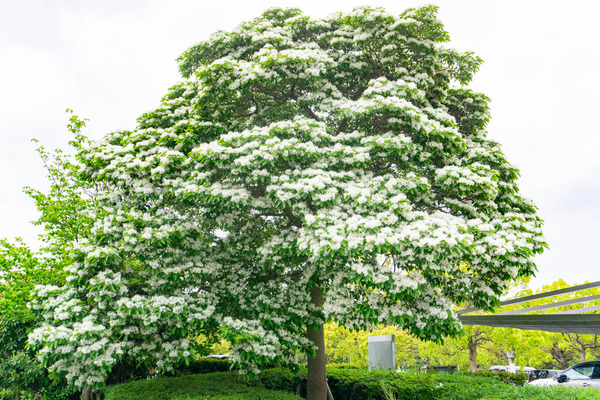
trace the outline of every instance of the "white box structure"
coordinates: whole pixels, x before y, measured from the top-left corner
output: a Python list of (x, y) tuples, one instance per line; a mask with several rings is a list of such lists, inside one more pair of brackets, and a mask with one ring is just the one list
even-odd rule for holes
[(369, 368), (369, 370), (387, 369), (392, 370), (396, 370), (395, 347), (395, 335), (391, 334), (392, 335), (386, 335), (372, 336), (368, 337)]

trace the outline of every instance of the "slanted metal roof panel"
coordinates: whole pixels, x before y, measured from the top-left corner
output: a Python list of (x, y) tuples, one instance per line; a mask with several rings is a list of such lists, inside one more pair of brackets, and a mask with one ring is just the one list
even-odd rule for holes
[[(557, 290), (514, 299), (507, 300), (500, 303), (501, 306), (516, 304), (528, 301), (544, 298), (555, 296), (560, 294), (569, 293), (592, 288), (600, 287), (600, 280), (595, 282), (585, 284)], [(482, 308), (472, 307), (457, 311), (458, 315), (466, 314), (482, 310), (480, 309)]]
[(600, 314), (548, 314), (546, 315), (485, 315), (459, 316), (460, 321), (465, 325), (482, 325), (494, 327), (501, 327), (514, 328), (528, 330), (541, 330), (553, 332), (584, 334), (600, 335)]
[(561, 301), (554, 303), (549, 303), (537, 306), (530, 307), (503, 312), (493, 314), (495, 315), (515, 315), (555, 308), (576, 304), (587, 302), (600, 299), (600, 295), (595, 295), (593, 296), (583, 297)]

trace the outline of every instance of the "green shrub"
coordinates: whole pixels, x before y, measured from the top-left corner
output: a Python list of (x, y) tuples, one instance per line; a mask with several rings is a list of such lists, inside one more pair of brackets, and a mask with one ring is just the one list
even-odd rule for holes
[(12, 400), (18, 396), (23, 399), (32, 398), (37, 395), (41, 398), (47, 400), (69, 400), (77, 398), (76, 390), (68, 386), (64, 380), (59, 381), (51, 379), (47, 371), (36, 358), (32, 351), (24, 350), (8, 354), (0, 354), (0, 400)]
[(504, 371), (478, 371), (476, 372), (468, 372), (465, 374), (472, 374), (477, 376), (492, 377), (497, 377), (503, 382), (508, 384), (512, 384), (518, 386), (523, 386), (528, 380), (528, 376), (525, 372), (511, 373)]
[[(189, 362), (189, 364), (181, 363), (175, 366), (172, 371), (164, 374), (164, 376), (181, 376), (195, 374), (200, 374), (216, 372), (227, 372), (235, 368), (229, 361), (228, 359), (222, 359), (203, 357)], [(263, 369), (268, 369), (278, 367), (274, 364), (270, 364), (262, 366)]]
[(291, 393), (278, 392), (259, 387), (250, 387), (234, 373), (217, 372), (213, 373), (191, 375), (176, 377), (163, 377), (115, 385), (104, 388), (105, 400), (203, 400), (208, 399), (223, 400), (301, 400)]
[(227, 359), (205, 358), (199, 358), (189, 362), (189, 365), (182, 363), (174, 367), (173, 371), (164, 374), (167, 376), (180, 376), (196, 374), (203, 374), (217, 372), (226, 372), (230, 370), (230, 364)]
[(121, 360), (114, 365), (106, 381), (107, 385), (117, 384), (149, 378), (151, 375), (151, 371), (147, 366), (138, 364), (134, 359), (130, 358), (125, 358), (127, 359)]
[(211, 397), (210, 400), (302, 400), (301, 398), (289, 393), (278, 391), (271, 391), (262, 389), (254, 388), (248, 388), (247, 392), (240, 394), (221, 396)]
[(344, 369), (346, 370), (328, 370), (328, 381), (332, 394), (336, 400), (360, 400), (364, 399), (387, 400), (386, 389), (394, 393), (396, 399), (400, 400), (409, 399), (420, 399), (424, 400), (441, 398), (447, 389), (443, 385), (439, 385), (438, 377), (442, 374), (404, 373), (397, 373), (393, 371), (373, 371)]
[(34, 321), (9, 317), (0, 315), (0, 400), (12, 400), (18, 395), (23, 399), (33, 398), (37, 395), (43, 400), (69, 400), (78, 398), (76, 391), (66, 385), (66, 381), (52, 378), (38, 360), (33, 350), (26, 347), (27, 339), (27, 332), (34, 328)]
[(524, 387), (506, 387), (502, 392), (496, 393), (491, 393), (486, 396), (481, 398), (481, 400), (596, 400), (600, 399), (600, 391), (596, 390), (577, 387), (534, 387), (525, 385)]
[[(405, 372), (399, 373), (388, 371), (371, 371), (352, 369), (328, 369), (328, 382), (333, 395), (336, 400), (444, 400), (589, 400), (600, 399), (600, 392), (578, 388), (517, 386), (504, 383), (498, 374), (474, 374), (468, 373), (450, 374)], [(255, 381), (246, 382), (234, 372), (221, 372), (169, 378), (165, 377), (110, 386), (104, 389), (106, 400), (251, 400), (300, 400), (294, 393), (300, 381), (303, 395), (306, 389), (306, 381), (300, 377), (306, 376), (306, 369), (293, 372), (283, 368), (274, 368), (262, 372)]]
[(287, 369), (279, 367), (271, 369), (263, 370), (259, 375), (257, 380), (250, 383), (261, 386), (267, 389), (277, 390), (289, 392), (295, 392), (301, 375), (301, 373), (294, 373)]
[[(387, 400), (392, 392), (397, 400), (430, 400), (434, 399), (455, 400), (475, 400), (512, 387), (502, 382), (499, 376), (494, 375), (486, 376), (478, 376), (474, 374), (450, 374), (409, 372), (399, 373), (391, 371), (372, 371), (353, 369), (327, 369), (328, 383), (333, 396), (337, 400)], [(258, 380), (263, 387), (268, 388), (287, 391), (295, 391), (299, 381), (301, 385), (301, 394), (305, 394), (306, 388), (306, 381), (301, 379), (301, 375), (306, 376), (306, 371), (302, 370), (295, 374), (283, 369), (279, 368), (263, 371), (260, 375)]]
[(360, 369), (362, 369), (355, 365), (347, 364), (329, 363), (331, 364), (327, 364), (327, 370), (334, 369), (351, 369), (355, 370)]

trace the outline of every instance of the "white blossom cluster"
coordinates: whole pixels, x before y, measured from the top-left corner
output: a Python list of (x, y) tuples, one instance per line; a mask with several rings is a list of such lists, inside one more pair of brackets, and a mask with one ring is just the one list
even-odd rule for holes
[[(96, 218), (95, 241), (76, 247), (67, 286), (39, 288), (34, 306), (46, 323), (29, 338), (47, 364), (78, 386), (99, 385), (116, 361), (130, 356), (163, 370), (194, 355), (193, 335), (218, 331), (234, 345), (233, 361), (253, 372), (268, 359), (283, 362), (297, 349), (312, 350), (305, 330), (331, 318), (356, 328), (376, 323), (398, 324), (421, 338), (437, 340), (461, 330), (452, 305), (466, 301), (484, 308), (493, 307), (511, 279), (534, 273), (532, 257), (545, 247), (535, 206), (522, 197), (516, 184), (518, 172), (506, 161), (497, 143), (488, 140), (485, 129), (489, 114), (486, 97), (465, 87), (481, 60), (440, 46), (448, 38), (430, 5), (395, 17), (380, 9), (363, 8), (317, 20), (303, 17), (298, 10), (274, 9), (230, 32), (220, 32), (186, 52), (180, 60), (185, 81), (171, 88), (158, 109), (143, 115), (134, 131), (115, 132), (79, 153), (89, 179), (104, 182), (112, 188), (99, 199), (103, 212)], [(310, 303), (316, 287), (324, 294), (323, 307)]]

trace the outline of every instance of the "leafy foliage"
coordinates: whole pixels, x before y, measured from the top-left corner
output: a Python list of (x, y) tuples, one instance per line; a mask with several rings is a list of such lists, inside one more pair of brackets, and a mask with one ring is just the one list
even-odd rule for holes
[(40, 261), (36, 255), (19, 239), (14, 244), (4, 239), (0, 239), (0, 307), (2, 310), (2, 319), (10, 318), (27, 320), (32, 318), (27, 308), (27, 304), (29, 301), (29, 294), (33, 289), (36, 284), (47, 283), (51, 282), (52, 278), (52, 271), (48, 271), (40, 267)]
[(26, 347), (27, 335), (34, 325), (34, 321), (17, 319), (13, 314), (11, 318), (3, 315), (0, 319), (0, 400), (12, 400), (19, 397), (24, 398), (37, 396), (48, 400), (64, 400), (73, 399), (77, 392), (71, 388), (68, 388), (65, 381), (58, 381), (49, 376), (47, 372), (41, 365), (36, 356), (34, 351)]
[[(78, 154), (83, 180), (111, 189), (98, 194), (93, 235), (74, 246), (65, 286), (40, 288), (36, 293), (36, 310), (46, 322), (30, 336), (31, 344), (43, 349), (44, 365), (78, 387), (101, 387), (115, 364), (128, 357), (162, 371), (194, 357), (197, 344), (187, 338), (218, 331), (232, 345), (232, 361), (252, 373), (267, 362), (286, 363), (299, 350), (312, 355), (315, 349), (304, 333), (332, 320), (356, 329), (384, 322), (398, 325), (417, 338), (438, 341), (461, 332), (451, 304), (467, 302), (491, 310), (511, 279), (530, 276), (536, 268), (531, 258), (545, 248), (535, 206), (521, 195), (515, 182), (519, 172), (506, 161), (498, 143), (487, 138), (485, 127), (489, 119), (488, 98), (465, 87), (482, 61), (471, 53), (462, 53), (442, 47), (449, 37), (431, 5), (393, 16), (381, 9), (363, 8), (317, 20), (302, 15), (298, 9), (273, 9), (230, 32), (220, 32), (181, 55), (180, 66), (186, 80), (170, 89), (158, 109), (140, 116), (136, 130), (111, 133), (100, 142), (83, 144)], [(322, 293), (324, 302), (314, 300)]]
[(528, 374), (521, 372), (513, 373), (502, 371), (478, 371), (471, 374), (476, 376), (491, 377), (497, 378), (506, 384), (510, 384), (518, 386), (523, 386), (528, 380)]
[[(35, 288), (44, 285), (62, 285), (65, 281), (64, 265), (69, 264), (69, 248), (90, 234), (95, 204), (92, 196), (97, 190), (78, 178), (78, 164), (74, 163), (72, 157), (59, 150), (50, 154), (41, 145), (37, 151), (45, 166), (50, 187), (48, 193), (28, 187), (24, 189), (34, 200), (41, 217), (33, 223), (44, 227), (45, 233), (42, 237), (43, 246), (38, 252), (32, 251), (20, 238), (12, 242), (5, 239), (0, 239), (0, 310), (0, 377), (0, 390), (8, 397), (39, 396), (49, 399), (66, 399), (75, 395), (75, 389), (67, 387), (66, 381), (54, 378), (38, 361), (34, 351), (26, 347), (28, 333), (40, 324), (29, 308), (30, 297)], [(74, 135), (71, 145), (77, 150), (87, 139), (79, 132), (86, 122), (71, 114), (68, 128)], [(55, 306), (52, 313), (60, 308)]]
[[(48, 192), (25, 186), (24, 191), (34, 200), (37, 208), (40, 212), (40, 218), (32, 223), (43, 227), (45, 232), (41, 238), (44, 245), (42, 252), (53, 256), (52, 262), (56, 264), (55, 268), (71, 263), (68, 257), (70, 246), (89, 239), (97, 211), (96, 197), (99, 193), (107, 188), (100, 183), (82, 179), (80, 172), (81, 166), (73, 159), (73, 155), (63, 152), (60, 148), (51, 153), (43, 146), (39, 146), (36, 150), (45, 167), (50, 188)], [(91, 141), (80, 132), (85, 126), (87, 120), (74, 115), (72, 110), (66, 109), (70, 116), (67, 128), (73, 135), (73, 139), (69, 141), (72, 150), (78, 151)]]
[[(410, 372), (398, 373), (391, 371), (371, 371), (351, 369), (327, 369), (328, 382), (335, 400), (389, 400), (391, 394), (396, 400), (430, 400), (523, 399), (563, 400), (568, 399), (596, 399), (598, 395), (594, 390), (581, 390), (581, 388), (564, 388), (523, 386), (525, 374), (492, 373), (462, 374), (416, 373)], [(268, 388), (287, 391), (295, 391), (299, 377), (281, 368), (263, 371), (259, 377), (260, 384)], [(292, 380), (291, 375), (297, 378)]]
[(137, 400), (141, 399), (154, 400), (203, 400), (207, 399), (232, 400), (292, 400), (300, 398), (292, 394), (249, 386), (231, 374), (218, 372), (200, 375), (189, 375), (184, 377), (168, 378), (159, 378), (109, 386), (104, 389), (105, 400)]
[(404, 367), (405, 368), (424, 365), (421, 355), (423, 342), (396, 326), (377, 326), (372, 329), (368, 330), (353, 331), (338, 324), (332, 322), (325, 325), (325, 339), (328, 368), (335, 364), (364, 368), (368, 368), (368, 337), (375, 335), (384, 335), (393, 334), (395, 337), (396, 359), (396, 364), (399, 368)]
[(526, 386), (521, 388), (509, 387), (505, 388), (502, 392), (494, 393), (488, 393), (487, 396), (481, 398), (481, 400), (528, 400), (532, 399), (541, 400), (561, 400), (565, 399), (576, 400), (595, 400), (600, 397), (596, 390), (577, 387), (538, 387)]
[[(328, 381), (335, 399), (346, 400), (380, 399), (388, 400), (390, 392), (396, 400), (418, 399), (425, 400), (526, 399), (561, 400), (568, 399), (589, 400), (597, 398), (595, 391), (578, 388), (531, 387), (522, 385), (524, 381), (518, 375), (493, 373), (481, 374), (458, 374), (450, 375), (434, 373), (400, 373), (381, 371), (370, 371), (351, 369), (328, 369)], [(255, 380), (249, 382), (255, 387), (248, 387), (246, 383), (232, 373), (210, 373), (202, 375), (193, 375), (177, 378), (160, 378), (110, 386), (104, 389), (106, 400), (119, 399), (125, 400), (142, 398), (151, 400), (206, 399), (238, 398), (243, 399), (287, 399), (298, 398), (290, 394), (296, 391), (298, 382), (302, 383), (301, 388), (305, 392), (306, 381), (298, 377), (305, 375), (306, 370), (295, 373), (283, 368), (263, 370)], [(501, 383), (509, 378), (511, 384)], [(511, 382), (517, 378), (520, 382)]]
[(225, 359), (200, 358), (186, 363), (182, 363), (174, 367), (173, 371), (167, 374), (167, 376), (174, 374), (177, 376), (195, 374), (202, 374), (214, 372), (228, 372), (231, 368), (229, 361)]

